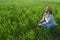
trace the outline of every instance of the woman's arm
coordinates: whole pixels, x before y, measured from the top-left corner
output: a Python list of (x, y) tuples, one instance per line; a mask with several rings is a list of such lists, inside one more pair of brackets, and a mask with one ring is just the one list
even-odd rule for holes
[(43, 21), (44, 21), (44, 17), (39, 21), (38, 26), (42, 25)]
[(46, 23), (46, 24), (52, 22), (52, 20), (48, 20)]
[(45, 14), (44, 14), (42, 19), (39, 21), (38, 26), (43, 25), (41, 24), (45, 21), (44, 18)]
[(38, 24), (38, 26), (40, 26), (48, 23), (52, 21), (51, 20), (47, 20), (49, 21)]
[(42, 23), (44, 20), (44, 16), (39, 22), (38, 24)]

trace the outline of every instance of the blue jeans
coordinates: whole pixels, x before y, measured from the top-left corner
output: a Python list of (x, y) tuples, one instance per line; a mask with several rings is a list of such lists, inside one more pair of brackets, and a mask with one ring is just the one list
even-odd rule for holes
[(49, 29), (54, 26), (56, 25), (54, 25), (49, 23), (47, 24), (43, 24), (42, 26), (47, 28), (48, 29)]

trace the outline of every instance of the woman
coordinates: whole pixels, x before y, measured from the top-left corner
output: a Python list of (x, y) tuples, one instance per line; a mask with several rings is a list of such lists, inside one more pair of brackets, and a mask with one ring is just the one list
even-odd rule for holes
[(52, 11), (50, 7), (47, 7), (45, 11), (44, 15), (42, 19), (38, 24), (38, 26), (43, 26), (48, 28), (49, 29), (52, 27), (57, 25), (52, 14)]

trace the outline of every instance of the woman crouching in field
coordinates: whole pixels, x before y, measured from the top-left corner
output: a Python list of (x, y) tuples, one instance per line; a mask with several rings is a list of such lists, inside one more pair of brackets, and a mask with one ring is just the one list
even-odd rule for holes
[(51, 7), (47, 7), (44, 14), (42, 19), (41, 20), (38, 24), (38, 26), (42, 26), (48, 28), (46, 29), (50, 29), (52, 27), (57, 25), (57, 23), (56, 23), (52, 14), (52, 12)]

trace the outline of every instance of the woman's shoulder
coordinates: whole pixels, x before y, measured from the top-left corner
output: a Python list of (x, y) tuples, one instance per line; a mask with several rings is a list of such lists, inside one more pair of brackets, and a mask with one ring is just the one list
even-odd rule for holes
[(53, 14), (49, 14), (49, 16), (53, 16)]

